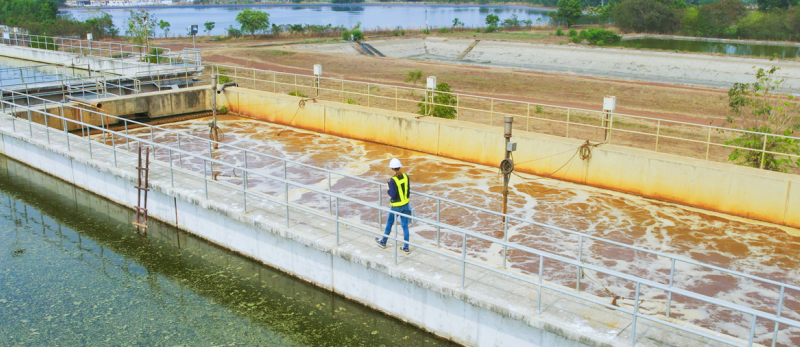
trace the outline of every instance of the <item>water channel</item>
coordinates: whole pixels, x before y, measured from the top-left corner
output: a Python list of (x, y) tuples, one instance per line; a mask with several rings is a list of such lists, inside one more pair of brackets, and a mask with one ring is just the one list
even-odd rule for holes
[[(800, 234), (797, 230), (545, 178), (523, 175), (512, 177), (509, 212), (516, 216), (654, 250), (678, 255), (722, 267), (793, 284), (800, 284), (799, 261), (795, 253), (800, 247)], [(399, 148), (293, 129), (256, 121), (229, 117), (218, 122), (224, 131), (224, 143), (333, 170), (378, 182), (385, 182), (390, 173), (386, 166), (391, 158), (401, 158), (410, 175), (414, 190), (496, 211), (500, 209), (501, 177), (496, 168), (475, 165)], [(773, 310), (778, 300), (776, 288), (686, 264), (675, 276), (676, 286), (763, 310)], [(583, 249), (584, 261), (663, 283), (669, 280), (670, 264), (668, 260), (598, 243), (591, 243)], [(686, 321), (744, 338), (750, 323), (749, 317), (717, 307), (686, 301), (676, 304), (673, 296), (672, 314)], [(509, 241), (569, 257), (577, 255), (577, 238), (536, 226), (511, 223), (509, 227)], [(442, 222), (502, 239), (503, 229), (500, 219), (485, 213), (442, 203)], [(602, 297), (616, 297), (619, 305), (632, 307), (634, 287), (609, 277), (587, 272), (580, 290)], [(333, 175), (332, 191), (370, 202), (377, 201), (375, 185)], [(468, 240), (467, 255), (494, 264), (502, 265), (502, 249), (488, 243)], [(327, 188), (327, 175), (304, 167), (288, 165), (286, 174), (295, 182)], [(289, 189), (289, 201), (327, 212), (330, 202), (325, 196), (300, 189)], [(355, 204), (343, 204), (339, 209), (341, 217), (378, 228), (375, 211)], [(548, 263), (544, 267), (548, 280), (575, 288), (575, 269)], [(254, 156), (248, 158), (248, 168), (279, 177), (284, 172), (280, 161)], [(539, 267), (538, 258), (519, 252), (510, 252), (509, 266), (534, 275)], [(663, 314), (666, 309), (664, 292), (643, 289), (643, 307), (653, 314)], [(207, 138), (207, 119), (164, 125), (170, 130)], [(283, 184), (252, 176), (248, 181), (248, 189), (275, 196), (283, 193)], [(214, 154), (215, 159), (244, 166), (241, 150), (221, 146)], [(433, 242), (436, 229), (419, 222), (411, 228), (412, 239), (418, 242)], [(436, 202), (413, 197), (412, 202), (419, 216), (436, 219)], [(783, 314), (794, 319), (800, 318), (800, 293), (788, 292)], [(460, 234), (443, 232), (440, 240), (443, 248), (459, 253), (462, 246)], [(181, 136), (181, 149), (197, 153), (209, 153), (208, 143)], [(800, 344), (800, 331), (785, 328), (779, 335), (779, 347)], [(172, 164), (203, 174), (202, 160), (175, 157)], [(218, 180), (242, 186), (241, 174), (228, 169), (213, 172)], [(155, 132), (154, 141), (176, 146), (177, 137), (173, 134)], [(759, 322), (757, 340), (770, 341), (772, 327)], [(568, 165), (575, 153), (565, 153), (557, 158)], [(150, 140), (150, 132), (143, 129), (130, 132)], [(168, 152), (156, 153), (157, 160), (169, 162)], [(118, 149), (123, 150), (129, 145), (117, 140)], [(514, 158), (520, 163), (537, 158)]]
[(232, 253), (164, 224), (150, 220), (149, 236), (140, 236), (131, 227), (132, 209), (115, 204), (0, 155), (0, 318), (0, 344), (11, 346), (129, 345), (246, 346), (449, 346), (453, 344), (339, 296)]
[(686, 52), (707, 53), (741, 56), (774, 57), (786, 59), (791, 59), (800, 57), (800, 45), (789, 45), (758, 43), (748, 43), (724, 41), (719, 41), (667, 38), (659, 38), (648, 37), (644, 38), (634, 38), (622, 41), (616, 45), (625, 47), (645, 49), (653, 49)]

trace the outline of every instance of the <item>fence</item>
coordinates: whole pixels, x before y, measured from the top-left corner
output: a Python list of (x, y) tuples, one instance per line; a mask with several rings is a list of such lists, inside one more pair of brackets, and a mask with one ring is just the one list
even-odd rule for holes
[[(242, 87), (279, 93), (293, 92), (297, 95), (308, 95), (320, 99), (361, 105), (389, 110), (416, 113), (423, 109), (449, 110), (457, 120), (492, 126), (503, 127), (503, 116), (515, 116), (515, 129), (571, 138), (600, 142), (604, 141), (617, 145), (720, 162), (729, 162), (731, 151), (737, 150), (747, 155), (758, 156), (748, 164), (763, 169), (767, 161), (775, 158), (796, 160), (800, 159), (800, 153), (792, 153), (790, 146), (773, 145), (780, 141), (797, 142), (800, 138), (710, 125), (551, 105), (459, 93), (432, 91), (426, 89), (279, 72), (216, 64), (211, 64), (211, 71), (226, 80), (233, 80)], [(751, 138), (752, 147), (737, 146), (732, 140), (741, 137)]]
[(120, 60), (124, 59), (128, 60), (161, 64), (199, 66), (201, 63), (200, 50), (192, 49), (184, 49), (179, 53), (172, 53), (170, 49), (153, 46), (146, 46), (122, 43), (47, 36), (12, 33), (8, 33), (9, 38), (0, 38), (0, 43), (4, 44), (71, 53), (77, 53), (82, 55)]
[[(780, 326), (800, 329), (800, 315), (792, 309), (785, 309), (787, 299), (794, 305), (799, 301), (800, 287), (614, 241), (528, 220), (427, 194), (415, 192), (415, 197), (436, 206), (436, 214), (406, 216), (435, 232), (430, 239), (413, 240), (409, 243), (418, 248), (458, 262), (461, 266), (461, 285), (463, 290), (467, 274), (467, 265), (537, 286), (537, 312), (541, 312), (542, 295), (545, 289), (631, 315), (632, 319), (631, 345), (635, 345), (637, 320), (642, 319), (730, 345), (753, 346), (758, 321), (772, 329), (772, 346), (776, 345)], [(1, 119), (10, 124), (12, 131), (33, 140), (62, 145), (69, 151), (86, 154), (90, 157), (106, 154), (109, 165), (119, 166), (119, 158), (134, 159), (137, 147), (144, 146), (152, 148), (151, 176), (168, 178), (171, 185), (180, 185), (196, 188), (208, 199), (210, 195), (220, 199), (242, 199), (242, 213), (252, 212), (253, 200), (274, 204), (284, 210), (286, 226), (291, 227), (290, 214), (293, 209), (334, 223), (336, 245), (340, 245), (340, 228), (344, 226), (372, 235), (382, 235), (380, 228), (382, 217), (392, 211), (383, 204), (381, 191), (384, 184), (279, 157), (109, 115), (96, 111), (12, 92), (18, 98), (36, 98), (39, 107), (23, 106), (4, 100), (0, 105)], [(677, 323), (640, 312), (640, 297), (646, 289), (665, 294), (667, 306), (665, 317), (679, 319), (669, 312), (679, 297), (687, 302), (719, 307), (729, 313), (713, 318), (738, 327), (737, 318), (750, 317), (750, 323), (745, 345), (683, 322)], [(774, 309), (754, 308), (728, 300), (711, 297), (676, 286), (675, 275), (687, 266), (701, 268), (757, 286), (763, 295), (778, 298)], [(588, 242), (614, 248), (630, 255), (642, 254), (653, 259), (664, 259), (670, 263), (668, 278), (647, 278), (610, 269), (601, 260), (600, 265), (591, 263), (582, 255)], [(629, 309), (600, 300), (595, 296), (581, 292), (581, 277), (587, 271), (631, 285), (635, 288), (633, 309)], [(503, 218), (503, 236), (497, 238), (442, 221), (442, 206), (477, 211), (493, 218)], [(508, 229), (529, 227), (556, 233), (563, 238), (576, 240), (575, 249), (554, 251), (544, 244), (526, 245), (508, 240)], [(345, 192), (334, 192), (330, 182), (333, 175), (370, 186), (376, 193), (375, 199), (349, 195)], [(467, 240), (491, 246), (496, 244), (502, 248), (503, 258), (502, 268), (467, 253)], [(558, 270), (554, 276), (575, 270), (575, 290), (544, 279), (545, 261)], [(322, 196), (327, 202), (327, 212), (305, 202), (289, 201), (290, 190), (301, 190)], [(537, 260), (538, 271), (520, 271), (508, 267), (506, 260), (511, 252)], [(366, 220), (356, 222), (340, 217), (340, 205), (376, 214), (377, 224)], [(241, 173), (241, 184), (216, 180), (215, 169)], [(316, 174), (314, 182), (302, 182), (287, 175), (288, 168), (300, 168), (304, 172)], [(213, 144), (236, 151), (242, 156), (223, 160), (213, 157)], [(268, 172), (265, 167), (253, 168), (248, 165), (248, 159), (262, 158), (275, 164), (277, 175)], [(459, 242), (459, 247), (444, 248), (440, 243), (444, 235)], [(263, 192), (250, 182), (272, 183), (272, 191)], [(96, 126), (83, 122), (83, 116), (100, 118), (102, 125)], [(125, 131), (114, 131), (107, 128), (110, 122), (123, 125)], [(397, 264), (398, 235), (394, 232), (394, 260)], [(76, 133), (70, 133), (68, 124), (81, 129)], [(64, 116), (66, 109), (77, 116), (73, 119)], [(132, 135), (128, 129), (130, 125), (138, 128)], [(79, 135), (90, 131), (98, 134), (90, 136)], [(321, 182), (323, 186), (327, 180), (327, 188), (317, 188)], [(156, 130), (162, 142), (156, 142)], [(189, 144), (193, 151), (180, 144)]]

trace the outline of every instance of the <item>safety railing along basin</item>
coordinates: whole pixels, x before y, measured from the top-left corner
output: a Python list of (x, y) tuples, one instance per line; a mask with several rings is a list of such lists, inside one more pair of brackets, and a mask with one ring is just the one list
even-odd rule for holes
[[(470, 94), (433, 91), (419, 88), (289, 73), (219, 64), (212, 64), (212, 73), (237, 82), (242, 87), (279, 93), (294, 92), (294, 95), (305, 95), (321, 99), (397, 111), (416, 113), (429, 109), (446, 109), (452, 111), (452, 116), (457, 120), (493, 126), (503, 127), (503, 116), (515, 116), (515, 129), (584, 140), (603, 141), (613, 144), (727, 163), (731, 150), (738, 150), (747, 153), (757, 153), (760, 157), (758, 168), (764, 168), (767, 156), (799, 160), (800, 154), (788, 150), (781, 152), (768, 148), (768, 144), (778, 140), (800, 141), (798, 137), (756, 132), (726, 127), (664, 119), (528, 102)], [(737, 145), (729, 140), (743, 136), (752, 137), (754, 145), (749, 147)]]
[[(417, 216), (406, 216), (416, 221), (461, 236), (462, 244), (460, 254), (415, 239), (410, 242), (414, 247), (461, 262), (461, 287), (465, 287), (467, 265), (536, 285), (538, 295), (537, 312), (541, 312), (543, 288), (632, 315), (631, 343), (636, 344), (636, 320), (643, 319), (731, 345), (751, 346), (754, 341), (757, 319), (766, 320), (774, 324), (773, 346), (777, 338), (779, 325), (800, 328), (800, 322), (781, 316), (786, 290), (800, 291), (799, 287), (721, 268), (684, 258), (652, 251), (544, 224), (494, 212), (465, 204), (451, 203), (505, 217), (506, 221), (514, 220), (578, 236), (582, 244), (584, 239), (606, 243), (668, 258), (672, 263), (669, 283), (667, 284), (584, 262), (580, 255), (575, 259), (500, 238), (485, 235), (471, 230), (441, 222), (438, 215), (436, 219)], [(247, 213), (248, 197), (280, 205), (285, 209), (286, 225), (290, 229), (290, 209), (298, 210), (335, 223), (336, 246), (339, 244), (340, 227), (345, 226), (368, 234), (383, 235), (380, 231), (363, 223), (341, 218), (339, 207), (341, 203), (353, 204), (388, 215), (392, 211), (381, 204), (331, 191), (330, 186), (326, 189), (317, 188), (315, 184), (303, 183), (287, 178), (287, 165), (298, 165), (304, 168), (360, 180), (380, 187), (383, 183), (373, 182), (333, 171), (221, 143), (216, 144), (242, 150), (244, 165), (226, 162), (212, 156), (213, 141), (85, 109), (67, 104), (52, 102), (42, 99), (39, 107), (20, 106), (3, 99), (1, 111), (4, 119), (11, 122), (12, 131), (38, 141), (61, 141), (69, 151), (81, 152), (85, 148), (90, 158), (99, 150), (113, 155), (113, 165), (118, 165), (118, 154), (132, 157), (136, 155), (119, 144), (153, 147), (154, 158), (153, 165), (169, 175), (171, 185), (175, 185), (175, 173), (201, 181), (207, 198), (210, 184), (226, 191), (225, 197), (232, 193), (241, 194), (243, 203), (242, 213)], [(666, 292), (670, 300), (675, 295), (722, 307), (752, 317), (748, 342), (741, 343), (690, 326), (639, 313), (639, 297), (643, 286)], [(691, 264), (752, 280), (774, 285), (780, 287), (780, 300), (774, 314), (673, 286), (673, 277), (676, 270), (676, 262)], [(632, 283), (635, 287), (634, 309), (626, 309), (567, 288), (544, 281), (544, 261), (554, 262), (577, 268), (579, 273), (586, 270)], [(527, 274), (496, 267), (475, 257), (467, 257), (466, 243), (469, 238), (498, 245), (506, 251), (522, 252), (539, 260), (539, 272)], [(324, 214), (311, 206), (289, 200), (289, 189), (299, 189), (323, 195), (334, 203), (335, 208)], [(259, 156), (271, 158), (282, 163), (284, 175), (278, 176), (247, 167), (247, 158)], [(241, 186), (213, 179), (214, 166), (241, 171), (243, 179)], [(276, 182), (284, 187), (282, 194), (269, 194), (252, 189), (246, 181), (253, 178)], [(180, 147), (180, 136), (207, 144), (208, 154), (191, 152)], [(155, 130), (162, 134), (174, 134), (178, 140), (178, 146), (154, 141)], [(202, 162), (203, 174), (181, 167), (185, 159)], [(80, 136), (69, 132), (70, 125), (102, 134), (91, 136)], [(141, 133), (146, 136), (149, 130), (150, 140), (128, 132), (128, 124), (134, 124), (147, 130)], [(85, 112), (101, 118), (100, 126), (89, 124), (81, 120)], [(107, 128), (109, 120), (123, 123), (125, 131), (114, 131)], [(65, 107), (82, 115), (80, 120), (63, 117)], [(156, 151), (166, 152), (167, 162), (156, 157)], [(416, 194), (442, 202), (450, 201), (426, 194)], [(61, 130), (54, 129), (47, 123), (53, 118)], [(393, 234), (397, 262), (397, 233)], [(33, 122), (36, 117), (43, 118), (41, 123)], [(176, 155), (180, 166), (174, 166)]]

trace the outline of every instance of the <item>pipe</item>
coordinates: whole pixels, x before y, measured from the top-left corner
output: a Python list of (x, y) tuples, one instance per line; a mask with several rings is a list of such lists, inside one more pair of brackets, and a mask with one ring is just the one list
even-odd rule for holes
[(222, 84), (217, 91), (217, 94), (221, 94), (221, 93), (225, 88), (229, 86), (233, 86), (238, 87), (238, 83), (234, 82), (227, 82), (229, 83)]

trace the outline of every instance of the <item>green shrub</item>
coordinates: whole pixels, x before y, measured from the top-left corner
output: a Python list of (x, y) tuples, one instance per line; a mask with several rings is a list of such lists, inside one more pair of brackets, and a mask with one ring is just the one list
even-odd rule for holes
[(241, 30), (237, 28), (235, 28), (231, 25), (230, 24), (228, 28), (226, 28), (227, 34), (230, 37), (239, 37), (243, 36), (243, 34)]
[(541, 105), (537, 105), (535, 109), (535, 113), (540, 114), (544, 113), (543, 107)]
[(429, 28), (428, 30), (427, 28), (423, 30), (423, 33), (426, 34), (430, 34)]
[(224, 106), (218, 107), (217, 114), (226, 114), (228, 113), (228, 109)]
[(618, 35), (612, 30), (607, 30), (595, 28), (591, 28), (587, 30), (582, 30), (579, 36), (582, 40), (586, 40), (591, 44), (596, 44), (601, 45), (614, 43), (620, 41), (622, 37)]
[(432, 103), (436, 105), (429, 104), (423, 97), (423, 102), (418, 104), (419, 109), (418, 113), (422, 115), (430, 115), (436, 117), (450, 119), (455, 119), (457, 114), (456, 108), (450, 106), (455, 106), (457, 103), (456, 96), (452, 93), (448, 83), (438, 83), (436, 90), (438, 92), (433, 92)]
[(358, 105), (362, 105), (353, 99), (347, 99), (346, 102), (347, 104)]
[(58, 50), (59, 45), (55, 44), (54, 38), (48, 37), (37, 37), (35, 36), (31, 38), (29, 45), (32, 49), (33, 48), (49, 50)]
[(342, 33), (342, 38), (345, 40), (350, 40), (351, 36), (351, 32), (348, 30), (343, 30)]
[(219, 84), (223, 84), (234, 81), (229, 77), (224, 75), (223, 75), (218, 75), (218, 82)]
[(148, 55), (144, 58), (141, 60), (144, 62), (152, 63), (153, 64), (157, 64), (161, 62), (168, 62), (169, 58), (165, 56), (161, 55), (164, 54), (165, 50), (160, 48), (151, 48)]
[(448, 28), (444, 27), (441, 28), (437, 31), (442, 34), (445, 34), (449, 32)]
[(309, 96), (297, 91), (292, 91), (288, 93), (288, 95), (293, 96), (301, 97), (306, 98)]
[(569, 28), (568, 35), (569, 37), (573, 37), (577, 35), (578, 35), (578, 31), (576, 29), (572, 28), (570, 30)]
[(364, 39), (364, 35), (360, 29), (354, 29), (351, 33), (354, 39), (355, 40), (359, 41)]
[(485, 28), (484, 32), (487, 33), (489, 33), (497, 31), (499, 29), (496, 26), (490, 25), (489, 26)]
[(564, 34), (561, 28), (557, 28), (555, 34), (557, 36), (564, 36)]

